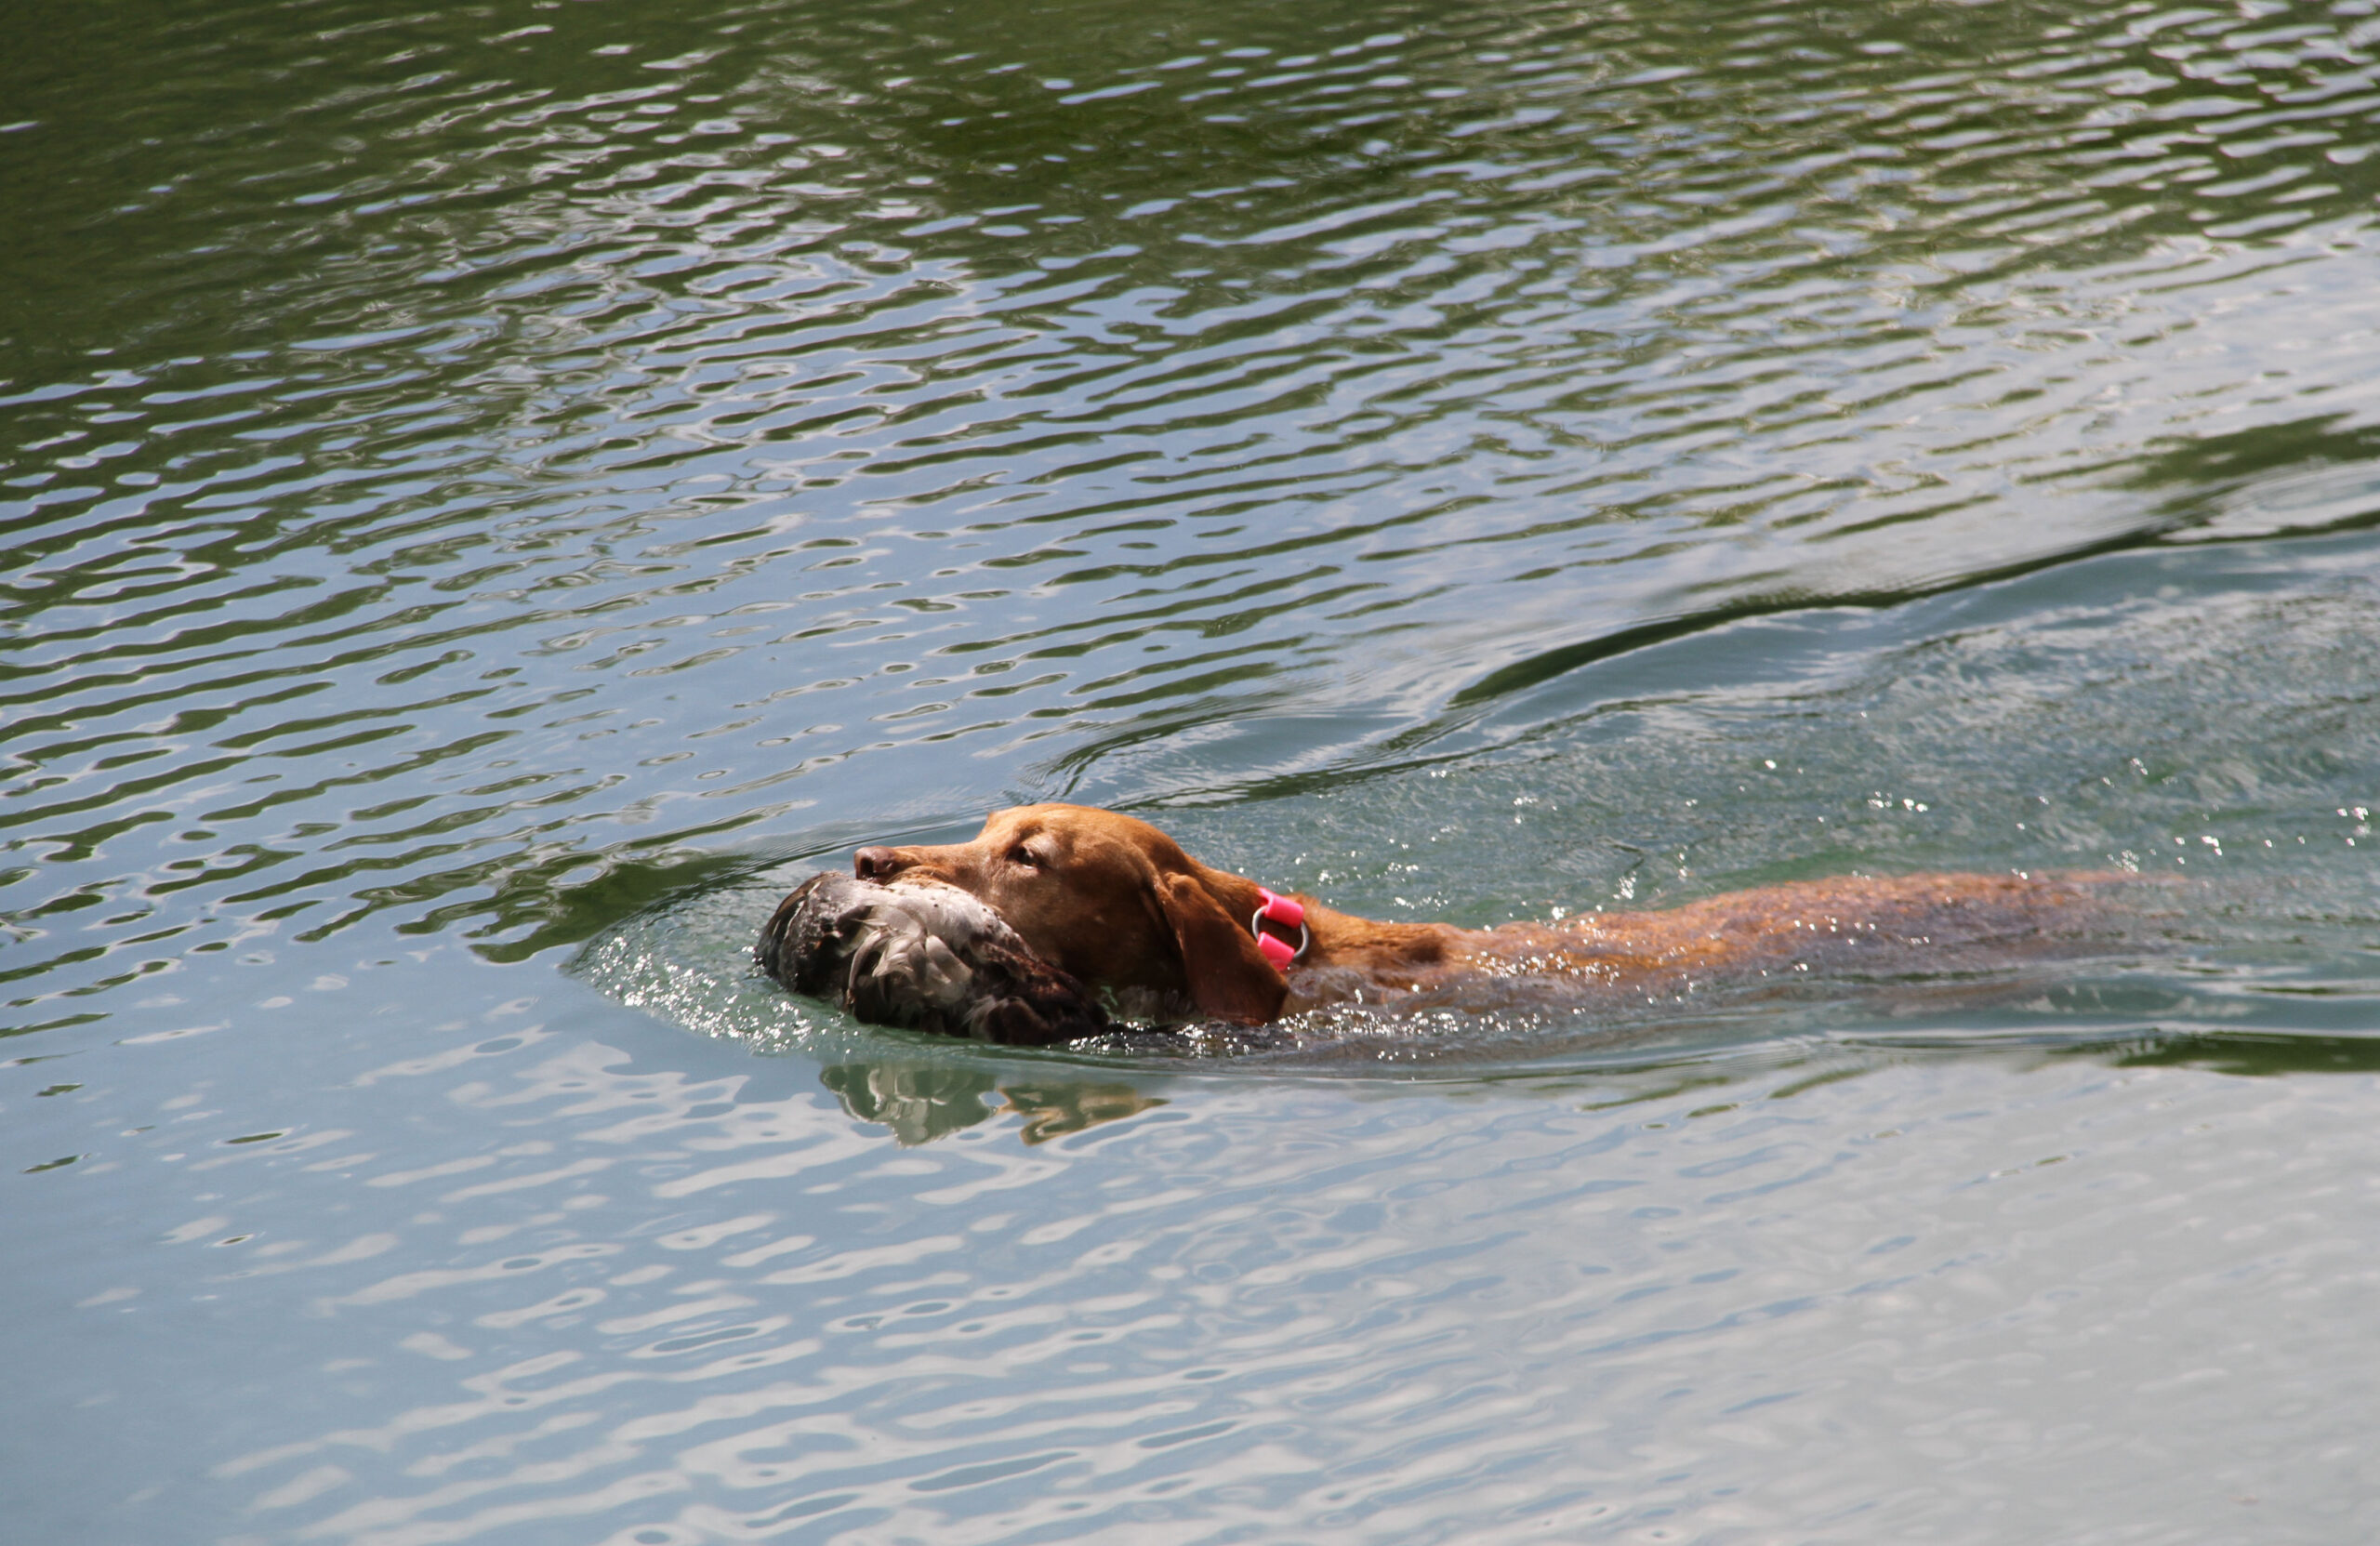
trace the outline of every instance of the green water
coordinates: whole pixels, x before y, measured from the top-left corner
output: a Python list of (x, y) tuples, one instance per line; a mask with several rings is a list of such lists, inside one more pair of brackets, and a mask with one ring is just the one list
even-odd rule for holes
[[(0, 1217), (8, 1224), (0, 1504), (24, 1539), (103, 1542), (1342, 1541), (2348, 1542), (2372, 1537), (2371, 1117), (2380, 1099), (2380, 18), (2374, 6), (1686, 7), (509, 3), (405, 13), (344, 0), (188, 8), (24, 3), (0, 83)], [(2130, 867), (2171, 882), (2124, 950), (2031, 973), (1594, 1016), (1342, 1024), (1241, 1057), (1153, 1042), (999, 1055), (858, 1025), (751, 976), (745, 952), (781, 890), (863, 840), (963, 834), (993, 805), (1046, 797), (1133, 808), (1210, 861), (1374, 915), (1487, 924), (1847, 871)]]

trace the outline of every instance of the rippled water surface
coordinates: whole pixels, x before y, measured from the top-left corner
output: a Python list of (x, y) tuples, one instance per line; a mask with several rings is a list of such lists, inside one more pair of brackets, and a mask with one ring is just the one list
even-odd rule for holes
[[(341, 0), (27, 5), (0, 69), (0, 1217), (7, 1228), (0, 1500), (12, 1539), (81, 1542), (1378, 1541), (2347, 1542), (2373, 1536), (2380, 1041), (2380, 6), (1187, 6), (522, 1), (406, 11)], [(866, 839), (962, 835), (993, 805), (1045, 797), (1133, 808), (1210, 861), (1374, 915), (1486, 924), (1851, 871), (2132, 869), (2161, 879), (2116, 947), (2086, 960), (1610, 1015), (1334, 1023), (1238, 1056), (1162, 1038), (1011, 1054), (861, 1026), (751, 975), (749, 940), (782, 889)]]

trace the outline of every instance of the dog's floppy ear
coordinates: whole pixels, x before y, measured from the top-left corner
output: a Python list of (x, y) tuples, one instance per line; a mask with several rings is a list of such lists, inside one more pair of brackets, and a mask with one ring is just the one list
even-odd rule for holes
[(1181, 951), (1184, 978), (1195, 1005), (1204, 1014), (1250, 1024), (1263, 1024), (1276, 1017), (1289, 990), (1285, 976), (1263, 957), (1244, 922), (1235, 919), (1200, 881), (1186, 873), (1160, 873), (1153, 879), (1157, 903)]

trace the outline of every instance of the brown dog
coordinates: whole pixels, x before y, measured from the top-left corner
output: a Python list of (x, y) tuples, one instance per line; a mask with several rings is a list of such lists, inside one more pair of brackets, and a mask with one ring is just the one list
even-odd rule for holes
[(997, 811), (971, 843), (859, 849), (853, 867), (862, 881), (941, 880), (986, 903), (1031, 949), (1092, 987), (1155, 994), (1159, 1004), (1251, 1025), (1326, 1003), (1435, 1004), (1666, 998), (1721, 981), (1967, 970), (2074, 951), (2101, 910), (2097, 888), (2125, 876), (2036, 877), (1953, 874), (1831, 879), (1756, 888), (1657, 912), (1583, 914), (1554, 923), (1468, 930), (1443, 924), (1380, 922), (1338, 912), (1304, 896), (1278, 897), (1251, 879), (1202, 865), (1155, 826), (1121, 813), (1059, 803)]

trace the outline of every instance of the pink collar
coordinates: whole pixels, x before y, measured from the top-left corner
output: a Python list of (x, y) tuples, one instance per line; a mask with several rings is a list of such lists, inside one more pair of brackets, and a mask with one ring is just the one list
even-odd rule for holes
[[(1260, 951), (1276, 970), (1286, 971), (1289, 965), (1304, 955), (1311, 945), (1311, 935), (1304, 922), (1305, 909), (1301, 903), (1259, 886), (1261, 905), (1251, 917), (1250, 928)], [(1294, 949), (1286, 940), (1264, 932), (1263, 924), (1268, 921), (1286, 929), (1298, 928), (1301, 937)]]

